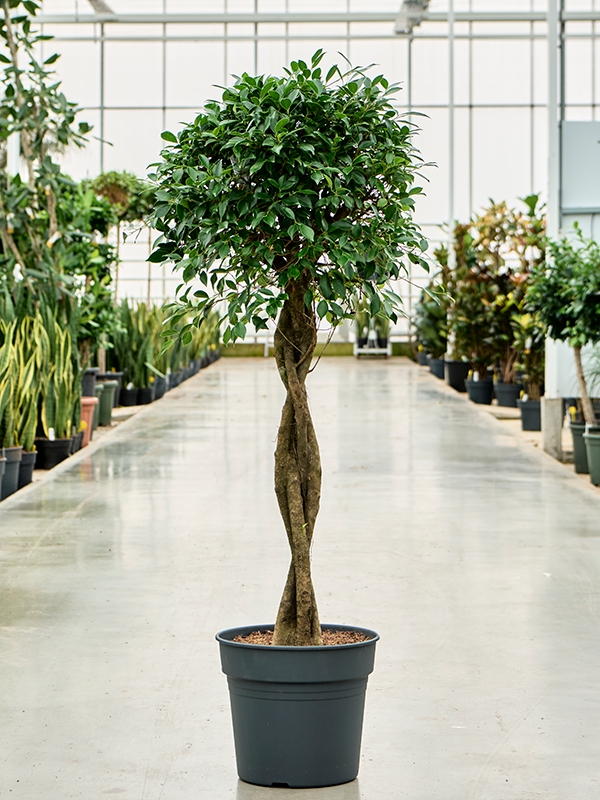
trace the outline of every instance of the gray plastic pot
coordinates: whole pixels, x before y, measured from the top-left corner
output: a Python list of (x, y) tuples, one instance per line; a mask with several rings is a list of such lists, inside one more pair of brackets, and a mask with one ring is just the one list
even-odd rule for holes
[[(583, 437), (587, 453), (587, 458), (591, 483), (595, 485), (600, 485), (600, 434), (596, 433), (584, 432)], [(597, 428), (594, 425), (594, 430)]]
[(444, 359), (432, 358), (428, 356), (428, 361), (430, 372), (436, 377), (444, 381), (445, 369)]
[(521, 412), (522, 431), (541, 431), (541, 401), (527, 400), (529, 401), (518, 400), (517, 405)]
[(3, 454), (6, 459), (4, 473), (1, 480), (0, 487), (0, 500), (3, 500), (18, 490), (19, 468), (22, 456), (22, 447), (17, 446), (4, 448)]
[(372, 630), (340, 625), (323, 625), (324, 629), (360, 631), (370, 637), (367, 641), (348, 645), (309, 647), (276, 647), (232, 642), (236, 636), (273, 629), (273, 625), (259, 625), (225, 630), (217, 634), (223, 672), (228, 676), (238, 776), (244, 781), (256, 785), (298, 788), (321, 787), (346, 783), (355, 779), (358, 773), (365, 697), (368, 676), (373, 669), (376, 642), (380, 637)]
[(468, 380), (465, 380), (465, 384), (469, 399), (476, 404), (482, 404), (489, 405), (492, 403), (494, 387), (492, 380), (486, 379), (478, 381)]

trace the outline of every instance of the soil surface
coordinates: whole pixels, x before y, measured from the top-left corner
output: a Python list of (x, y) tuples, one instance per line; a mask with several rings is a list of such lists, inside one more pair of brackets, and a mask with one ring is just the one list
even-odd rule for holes
[[(357, 631), (347, 630), (322, 630), (322, 642), (324, 646), (339, 645), (344, 645), (367, 641), (369, 637)], [(233, 639), (234, 642), (244, 643), (258, 645), (273, 645), (274, 630), (269, 630), (264, 632), (256, 631), (250, 633), (244, 636), (238, 636)]]

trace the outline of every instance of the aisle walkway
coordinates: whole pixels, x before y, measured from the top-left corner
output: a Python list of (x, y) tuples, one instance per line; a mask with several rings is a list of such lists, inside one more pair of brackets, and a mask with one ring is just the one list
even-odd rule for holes
[(503, 431), (502, 426), (458, 396), (444, 393), (426, 371), (398, 358), (386, 363), (324, 358), (310, 378), (310, 393), (324, 467), (323, 499), (312, 557), (322, 620), (371, 626), (382, 634), (368, 692), (361, 771), (357, 782), (327, 790), (260, 789), (236, 780), (226, 681), (220, 670), (214, 633), (222, 627), (272, 621), (288, 566), (287, 546), (272, 489), (272, 456), (283, 393), (272, 359), (223, 359), (123, 425), (91, 456), (83, 453), (53, 479), (0, 505), (0, 797), (4, 800), (96, 800), (109, 795), (130, 800), (397, 800), (526, 800), (587, 800), (600, 796), (600, 497), (560, 466)]

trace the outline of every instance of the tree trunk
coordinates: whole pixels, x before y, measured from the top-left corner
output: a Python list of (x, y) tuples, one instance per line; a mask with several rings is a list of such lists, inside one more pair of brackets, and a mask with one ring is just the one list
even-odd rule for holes
[(311, 575), (310, 550), (314, 527), (320, 503), (321, 469), (319, 450), (309, 408), (305, 385), (317, 339), (314, 309), (305, 307), (304, 296), (310, 284), (310, 275), (305, 273), (286, 287), (288, 297), (282, 309), (274, 339), (276, 364), (288, 395), (283, 408), (275, 456), (275, 490), (292, 554), (291, 563), (275, 626), (274, 644), (288, 646), (321, 645), (321, 632)]
[(581, 359), (581, 346), (573, 347), (576, 371), (579, 388), (581, 396), (581, 400), (585, 422), (590, 425), (596, 425), (596, 420), (593, 405), (589, 396)]

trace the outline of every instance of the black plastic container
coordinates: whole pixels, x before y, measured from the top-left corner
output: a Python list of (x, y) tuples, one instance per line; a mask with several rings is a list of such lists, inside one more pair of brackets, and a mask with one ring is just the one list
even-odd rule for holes
[(134, 406), (138, 404), (138, 388), (129, 389), (123, 387), (120, 392), (120, 406)]
[(420, 366), (426, 366), (428, 365), (427, 360), (427, 353), (424, 351), (419, 351), (417, 355), (417, 361)]
[(72, 444), (72, 439), (70, 438), (51, 440), (44, 438), (36, 438), (35, 444), (38, 454), (36, 464), (37, 468), (47, 470), (53, 468), (63, 461), (70, 455)]
[(154, 383), (154, 396), (155, 400), (162, 398), (167, 390), (167, 383), (166, 379), (160, 376), (156, 376)]
[(465, 381), (471, 368), (470, 363), (466, 361), (448, 360), (444, 360), (444, 372), (446, 383), (457, 391), (462, 393), (466, 392)]
[(541, 431), (541, 401), (537, 400), (538, 401), (527, 400), (529, 401), (518, 400), (517, 405), (520, 409), (521, 413), (522, 431)]
[(430, 372), (438, 378), (443, 380), (445, 373), (444, 359), (440, 359), (432, 358), (428, 356), (428, 361)]
[(354, 630), (368, 635), (368, 641), (347, 645), (312, 647), (276, 647), (232, 642), (235, 636), (273, 629), (273, 625), (260, 625), (226, 630), (218, 634), (223, 672), (228, 676), (238, 775), (244, 781), (257, 785), (303, 788), (337, 785), (354, 780), (358, 774), (365, 695), (368, 677), (373, 669), (376, 642), (379, 637), (373, 630), (339, 625), (324, 625), (329, 630)]
[(140, 405), (150, 404), (153, 400), (153, 391), (152, 387), (142, 387), (138, 389), (138, 396), (137, 403)]
[(5, 469), (6, 461), (8, 460), (4, 457), (3, 452), (3, 448), (0, 448), (0, 488), (1, 486), (3, 477)]
[(82, 396), (95, 396), (95, 387), (96, 377), (99, 372), (99, 368), (90, 368), (85, 370), (82, 377)]
[(513, 384), (499, 382), (495, 384), (494, 390), (499, 406), (506, 407), (517, 408), (517, 401), (523, 388), (522, 384), (515, 383)]
[(0, 486), (0, 500), (3, 500), (18, 490), (19, 471), (19, 467), (22, 456), (22, 447), (8, 447), (4, 449), (4, 457), (6, 458), (5, 467)]
[(37, 457), (37, 451), (24, 451), (23, 450), (19, 468), (18, 489), (23, 488), (31, 483)]
[(486, 378), (485, 380), (475, 381), (466, 379), (465, 383), (466, 389), (470, 400), (477, 404), (481, 404), (490, 405), (493, 398), (494, 385), (492, 380)]

